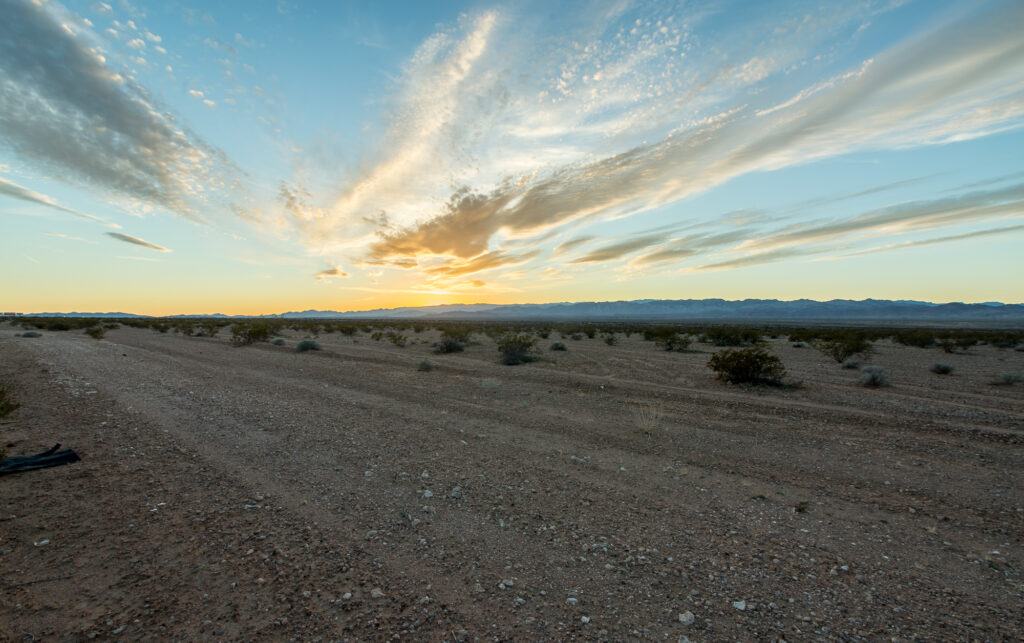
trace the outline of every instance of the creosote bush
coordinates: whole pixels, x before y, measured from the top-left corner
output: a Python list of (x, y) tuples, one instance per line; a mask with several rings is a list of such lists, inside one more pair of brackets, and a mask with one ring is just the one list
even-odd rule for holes
[(819, 342), (817, 345), (818, 350), (831, 357), (837, 362), (843, 364), (856, 355), (866, 354), (870, 352), (871, 348), (871, 344), (868, 339), (858, 334), (850, 334), (843, 336), (837, 337)]
[[(239, 322), (232, 325), (232, 343), (237, 346), (243, 346), (259, 342), (266, 342), (270, 340), (272, 333), (272, 329), (268, 324), (257, 322)], [(160, 332), (166, 332), (165, 328)]]
[(891, 385), (888, 376), (883, 367), (872, 365), (863, 367), (861, 377), (859, 381), (862, 386), (873, 388), (885, 387)]
[(952, 373), (953, 367), (947, 364), (936, 363), (932, 366), (931, 371), (936, 374), (945, 375)]
[(270, 343), (277, 346), (282, 346), (286, 344), (286, 340), (283, 338), (277, 337), (279, 338), (276, 338), (272, 339)]
[(552, 351), (567, 351), (566, 345), (562, 342), (555, 342), (551, 344), (550, 349)]
[(22, 333), (21, 332), (20, 336), (26, 338), (35, 338), (40, 337), (43, 335), (36, 331), (26, 331)]
[(517, 365), (534, 361), (538, 358), (530, 354), (536, 341), (532, 334), (511, 332), (499, 338), (497, 342), (499, 351), (501, 355), (500, 362), (506, 365)]
[(296, 351), (298, 352), (315, 351), (319, 351), (323, 349), (320, 346), (316, 341), (312, 340), (301, 340), (296, 346)]
[(727, 349), (714, 354), (706, 364), (717, 374), (718, 379), (731, 383), (764, 384), (779, 384), (785, 373), (784, 365), (778, 357), (761, 348), (754, 347), (742, 349)]
[(94, 339), (99, 340), (104, 337), (105, 331), (103, 327), (99, 326), (91, 326), (93, 327), (86, 328), (84, 332), (88, 335)]

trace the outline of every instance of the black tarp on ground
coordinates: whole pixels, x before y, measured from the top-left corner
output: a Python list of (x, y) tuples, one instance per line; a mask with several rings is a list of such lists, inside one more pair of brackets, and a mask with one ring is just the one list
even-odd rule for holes
[(47, 451), (32, 456), (17, 456), (5, 458), (0, 462), (0, 475), (51, 467), (80, 461), (80, 457), (71, 449), (57, 452), (61, 445), (59, 443)]

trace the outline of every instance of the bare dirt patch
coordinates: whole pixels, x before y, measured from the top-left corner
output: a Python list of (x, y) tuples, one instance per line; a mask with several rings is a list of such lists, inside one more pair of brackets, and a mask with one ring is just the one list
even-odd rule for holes
[[(460, 354), (434, 355), (432, 331), (411, 335), (408, 347), (331, 334), (316, 338), (324, 350), (295, 353), (296, 334), (283, 345), (231, 346), (226, 338), (195, 338), (122, 327), (98, 341), (77, 332), (48, 332), (31, 340), (0, 329), (0, 375), (22, 406), (0, 424), (0, 437), (13, 455), (39, 452), (59, 441), (82, 455), (80, 463), (0, 478), (0, 636), (17, 639), (105, 637), (204, 639), (289, 638), (304, 639), (522, 639), (861, 640), (1015, 640), (1023, 630), (1024, 385), (992, 386), (998, 372), (1024, 372), (1024, 353), (981, 346), (956, 355), (880, 342), (868, 363), (884, 366), (893, 385), (875, 390), (858, 386), (859, 375), (810, 348), (797, 349), (780, 339), (769, 343), (802, 389), (748, 388), (721, 384), (705, 366), (710, 352), (666, 353), (634, 336), (609, 347), (600, 338), (566, 342), (568, 352), (546, 353), (549, 361), (502, 367), (493, 341), (484, 338)], [(949, 376), (929, 371), (937, 360), (955, 367)]]

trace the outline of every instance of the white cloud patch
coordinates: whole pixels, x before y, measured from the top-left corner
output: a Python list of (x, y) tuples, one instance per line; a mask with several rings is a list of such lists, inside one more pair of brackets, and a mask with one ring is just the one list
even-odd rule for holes
[(56, 175), (115, 193), (128, 200), (163, 207), (199, 220), (196, 206), (227, 187), (234, 169), (219, 151), (201, 141), (161, 110), (147, 92), (132, 79), (110, 67), (94, 45), (94, 34), (71, 35), (61, 27), (65, 14), (59, 6), (22, 1), (5, 2), (0, 28), (0, 119), (0, 141), (22, 161)]

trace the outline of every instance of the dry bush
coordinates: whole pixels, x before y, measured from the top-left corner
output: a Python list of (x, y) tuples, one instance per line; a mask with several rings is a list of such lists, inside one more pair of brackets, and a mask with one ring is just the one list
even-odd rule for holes
[(766, 384), (779, 384), (785, 373), (784, 365), (778, 357), (761, 348), (727, 349), (719, 352), (712, 356), (707, 364), (717, 375), (718, 379), (731, 383)]

